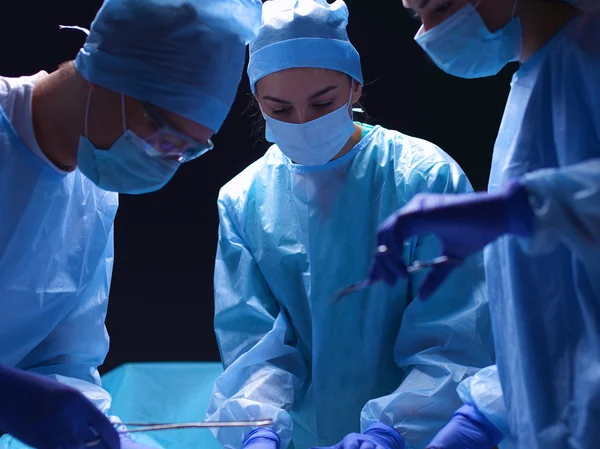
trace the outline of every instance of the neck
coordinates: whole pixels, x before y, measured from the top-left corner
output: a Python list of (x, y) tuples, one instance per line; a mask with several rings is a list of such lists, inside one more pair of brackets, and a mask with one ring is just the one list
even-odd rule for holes
[(339, 153), (331, 160), (335, 160), (343, 156), (349, 152), (353, 147), (359, 143), (362, 137), (363, 127), (354, 123), (355, 131)]
[(551, 1), (545, 0), (523, 0), (519, 2), (518, 11), (522, 26), (523, 32), (523, 50), (521, 54), (520, 62), (522, 63), (528, 60), (571, 20), (578, 15), (580, 11), (564, 2), (560, 0)]
[(83, 132), (86, 96), (88, 87), (87, 83), (76, 71), (72, 66), (58, 70), (36, 82), (34, 89), (32, 103), (32, 117), (35, 136), (40, 148), (49, 160), (58, 167), (64, 170), (71, 171), (77, 167), (77, 151), (79, 139)]

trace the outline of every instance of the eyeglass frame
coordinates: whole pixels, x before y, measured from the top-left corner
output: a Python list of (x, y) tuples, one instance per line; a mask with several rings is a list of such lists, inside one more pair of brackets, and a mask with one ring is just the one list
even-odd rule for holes
[[(179, 130), (174, 126), (156, 110), (157, 107), (150, 103), (144, 101), (140, 101), (145, 113), (155, 124), (157, 128), (156, 134), (165, 132), (174, 136), (192, 145), (179, 154), (173, 152), (169, 153), (162, 153), (162, 156), (167, 157), (177, 155), (179, 163), (185, 163), (195, 159), (201, 156), (214, 148), (214, 144), (210, 138), (206, 142), (202, 142), (187, 135)], [(155, 150), (160, 152), (160, 148)]]

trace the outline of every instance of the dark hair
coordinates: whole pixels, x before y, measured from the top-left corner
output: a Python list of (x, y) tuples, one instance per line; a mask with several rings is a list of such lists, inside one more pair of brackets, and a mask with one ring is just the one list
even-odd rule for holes
[[(259, 140), (265, 140), (264, 136), (265, 130), (265, 121), (260, 109), (259, 104), (254, 95), (249, 94), (250, 98), (249, 103), (242, 113), (248, 113), (252, 117), (256, 117), (255, 121), (252, 124), (252, 128), (251, 135)], [(361, 122), (367, 123), (371, 121), (372, 117), (367, 113), (361, 103), (358, 101), (352, 104), (362, 108), (363, 112), (355, 113), (356, 114), (360, 114), (361, 118)], [(346, 75), (351, 84), (354, 80), (350, 75)], [(330, 73), (335, 71), (324, 69)]]

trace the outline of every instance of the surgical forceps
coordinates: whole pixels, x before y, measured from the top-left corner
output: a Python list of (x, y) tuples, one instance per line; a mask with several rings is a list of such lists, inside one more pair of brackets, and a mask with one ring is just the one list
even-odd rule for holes
[[(226, 421), (204, 422), (170, 423), (143, 423), (127, 422), (121, 423), (128, 428), (128, 430), (117, 432), (121, 434), (175, 429), (198, 428), (236, 427), (261, 427), (270, 426), (274, 421), (270, 419), (264, 419), (266, 420), (250, 421)], [(85, 443), (83, 447), (93, 447), (102, 443), (102, 439), (98, 439)], [(99, 434), (92, 428), (89, 429), (97, 436)], [(129, 427), (137, 427), (133, 429), (129, 429)]]
[[(429, 261), (416, 261), (412, 264), (407, 266), (406, 270), (409, 275), (416, 273), (425, 269), (444, 264), (458, 264), (462, 262), (462, 259), (447, 256), (440, 256)], [(344, 288), (336, 292), (330, 296), (327, 302), (329, 303), (333, 302), (337, 304), (346, 296), (367, 288), (383, 279), (375, 279), (367, 278)], [(384, 245), (380, 245), (377, 249), (377, 254), (382, 254), (388, 252), (388, 247)]]

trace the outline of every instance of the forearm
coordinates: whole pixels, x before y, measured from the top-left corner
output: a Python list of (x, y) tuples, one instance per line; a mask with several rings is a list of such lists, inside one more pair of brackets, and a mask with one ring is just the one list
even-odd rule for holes
[[(284, 371), (265, 366), (252, 368), (250, 372), (244, 368), (242, 373), (234, 363), (215, 383), (213, 394), (207, 410), (207, 421), (236, 420), (249, 420), (272, 419), (274, 423), (269, 427), (277, 433), (281, 441), (280, 445), (281, 449), (287, 448), (291, 444), (293, 423), (289, 411), (293, 404), (294, 397), (291, 386), (297, 383), (294, 375)], [(231, 449), (239, 449), (247, 436), (254, 428), (225, 428), (212, 430), (215, 436), (224, 448)], [(235, 392), (231, 391), (232, 384), (236, 384), (240, 376), (247, 376), (246, 381)]]
[(600, 247), (600, 159), (593, 159), (577, 164), (560, 168), (535, 171), (523, 177), (522, 181), (529, 192), (530, 202), (534, 217), (534, 232), (528, 249), (534, 253), (547, 251), (554, 247), (559, 242), (566, 244), (570, 249), (584, 257), (592, 251), (597, 252)]
[(379, 421), (394, 428), (404, 439), (406, 449), (423, 448), (435, 434), (450, 418), (456, 409), (462, 405), (456, 393), (457, 381), (453, 378), (457, 373), (452, 373), (441, 367), (422, 365), (413, 369), (396, 391), (389, 395), (371, 400), (366, 404), (361, 413), (361, 427), (363, 431), (372, 424)]
[(503, 393), (496, 365), (492, 365), (481, 370), (477, 373), (461, 382), (457, 388), (457, 392), (460, 398), (463, 403), (471, 403), (498, 429), (505, 435), (509, 434), (507, 418), (507, 413), (504, 401)]
[[(214, 384), (212, 397), (207, 412), (207, 419), (212, 421), (223, 420), (256, 420), (269, 418), (274, 421), (272, 428), (281, 438), (281, 449), (287, 448), (291, 444), (292, 419), (289, 413), (295, 399), (295, 392), (299, 390), (304, 383), (307, 373), (305, 363), (295, 344), (294, 332), (288, 322), (284, 313), (280, 312), (275, 320), (270, 324), (271, 328), (261, 336), (251, 334), (251, 329), (257, 328), (248, 314), (241, 322), (250, 327), (246, 333), (242, 331), (234, 334), (244, 336), (239, 340), (229, 333), (229, 313), (217, 316), (215, 324), (223, 358), (227, 361), (226, 369)], [(214, 434), (226, 449), (239, 449), (246, 435), (254, 429), (248, 428), (225, 428), (213, 430)], [(249, 347), (249, 342), (253, 342), (251, 347), (241, 354), (235, 352), (241, 346)], [(235, 353), (237, 358), (230, 358)]]

